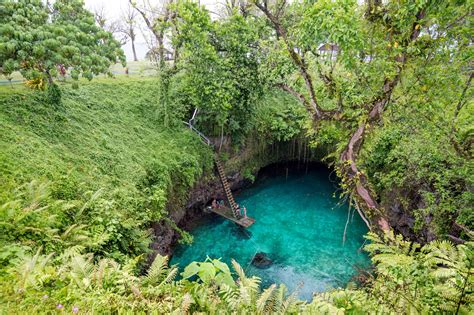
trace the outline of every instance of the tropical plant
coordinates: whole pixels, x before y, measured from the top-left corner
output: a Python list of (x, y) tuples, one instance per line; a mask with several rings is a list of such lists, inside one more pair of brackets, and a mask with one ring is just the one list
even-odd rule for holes
[(339, 289), (315, 295), (310, 303), (296, 299), (295, 293), (289, 295), (285, 286), (272, 284), (267, 288), (260, 288), (260, 279), (256, 277), (247, 277), (239, 264), (233, 260), (234, 275), (226, 265), (218, 260), (208, 259), (203, 263), (194, 262), (185, 268), (181, 280), (176, 280), (178, 269), (174, 266), (168, 267), (168, 257), (156, 256), (146, 275), (136, 276), (137, 259), (133, 259), (123, 266), (110, 259), (102, 259), (96, 262), (91, 255), (83, 254), (69, 250), (58, 257), (42, 255), (39, 248), (33, 256), (27, 254), (17, 258), (6, 270), (2, 277), (5, 284), (0, 291), (3, 301), (2, 307), (10, 311), (28, 309), (40, 312), (53, 310), (57, 308), (78, 309), (87, 313), (106, 311), (158, 311), (163, 314), (181, 311), (192, 313), (198, 312), (213, 313), (294, 314), (298, 313), (341, 314), (348, 313), (355, 314), (375, 312), (405, 314), (445, 313), (466, 314), (473, 311), (473, 243), (455, 246), (445, 241), (436, 241), (421, 247), (417, 244), (406, 241), (400, 236), (389, 233), (382, 238), (370, 233), (368, 238), (372, 243), (366, 246), (375, 265), (375, 274), (364, 288)]

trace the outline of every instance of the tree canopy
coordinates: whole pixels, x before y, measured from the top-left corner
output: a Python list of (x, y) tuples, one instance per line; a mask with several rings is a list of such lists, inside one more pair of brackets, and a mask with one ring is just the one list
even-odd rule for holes
[[(354, 192), (355, 202), (364, 208), (374, 225), (382, 229), (388, 228), (390, 219), (383, 204), (361, 164), (360, 155), (368, 138), (373, 134), (387, 130), (392, 123), (386, 115), (398, 115), (399, 119), (415, 119), (404, 127), (417, 125), (416, 121), (426, 121), (427, 127), (433, 123), (445, 130), (445, 140), (454, 154), (462, 157), (469, 155), (470, 145), (455, 137), (451, 130), (452, 122), (459, 113), (459, 105), (470, 101), (467, 92), (472, 78), (472, 48), (469, 27), (472, 22), (472, 4), (467, 1), (416, 1), (394, 2), (367, 1), (364, 5), (349, 0), (331, 1), (254, 1), (256, 6), (265, 17), (271, 30), (266, 41), (261, 41), (263, 50), (268, 57), (263, 58), (270, 70), (268, 83), (291, 94), (307, 109), (311, 122), (309, 132), (317, 143), (321, 133), (331, 124), (341, 132), (335, 134), (338, 147), (332, 154), (338, 166), (338, 173), (348, 194)], [(445, 173), (443, 181), (451, 177), (450, 184), (437, 185), (432, 179), (423, 178), (436, 188), (427, 189), (431, 197), (436, 199), (445, 194), (444, 185), (453, 185), (456, 180)], [(451, 220), (461, 213), (465, 214), (470, 211), (468, 206), (458, 204), (459, 208), (452, 211)], [(463, 183), (457, 193), (467, 189), (471, 179), (460, 179), (457, 183)], [(432, 205), (431, 212), (443, 216), (447, 212), (435, 210)], [(425, 96), (442, 91), (435, 98)], [(416, 115), (409, 109), (420, 108)], [(432, 121), (428, 122), (425, 115), (429, 115)], [(461, 169), (453, 168), (455, 174)]]
[[(467, 106), (472, 98), (472, 49), (470, 32), (472, 5), (469, 1), (433, 1), (423, 0), (399, 2), (368, 1), (363, 4), (351, 0), (325, 1), (261, 1), (241, 2), (238, 6), (229, 2), (225, 16), (213, 20), (205, 8), (189, 1), (170, 2), (166, 7), (166, 19), (156, 19), (149, 25), (160, 25), (161, 35), (167, 35), (176, 58), (171, 66), (165, 65), (166, 84), (161, 84), (166, 113), (181, 120), (191, 116), (191, 110), (197, 107), (201, 113), (196, 120), (199, 128), (211, 136), (231, 136), (237, 143), (252, 131), (251, 117), (256, 116), (255, 101), (264, 93), (278, 89), (290, 95), (306, 109), (307, 116), (301, 124), (301, 137), (309, 140), (314, 147), (331, 145), (331, 151), (327, 158), (334, 162), (345, 192), (363, 211), (374, 228), (385, 229), (397, 219), (389, 216), (390, 200), (395, 199), (404, 210), (423, 220), (420, 212), (428, 212), (436, 218), (432, 222), (418, 222), (426, 239), (457, 224), (473, 226), (469, 203), (472, 197), (468, 190), (473, 178), (466, 175), (471, 147), (469, 120), (458, 116), (466, 117)], [(440, 176), (422, 165), (423, 159), (412, 160), (410, 155), (422, 154), (416, 141), (429, 141), (431, 161), (426, 163), (448, 165)], [(381, 137), (395, 136), (393, 147), (380, 147), (374, 143)], [(378, 170), (370, 169), (379, 154), (389, 154), (396, 163), (378, 160)], [(415, 163), (413, 173), (406, 173), (408, 163)], [(415, 127), (418, 138), (409, 138)], [(390, 185), (386, 184), (387, 178), (394, 178)], [(399, 148), (396, 143), (404, 143), (404, 148)], [(410, 178), (415, 174), (419, 177), (415, 181)]]
[(27, 79), (45, 79), (52, 83), (54, 78), (69, 69), (72, 78), (77, 79), (81, 76), (91, 80), (93, 76), (102, 73), (108, 73), (110, 65), (117, 62), (125, 63), (125, 58), (118, 42), (113, 38), (112, 34), (95, 25), (94, 16), (84, 8), (84, 2), (80, 0), (57, 0), (52, 5), (46, 4), (40, 0), (9, 0), (1, 2), (0, 11), (0, 74), (10, 75), (13, 71), (19, 71)]

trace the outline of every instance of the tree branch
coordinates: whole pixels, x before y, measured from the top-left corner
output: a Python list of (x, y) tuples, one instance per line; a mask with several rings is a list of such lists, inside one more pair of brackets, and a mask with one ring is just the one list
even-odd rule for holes
[(397, 74), (393, 79), (385, 78), (381, 94), (368, 104), (370, 109), (367, 119), (363, 121), (352, 135), (345, 150), (340, 154), (340, 162), (344, 178), (354, 185), (359, 196), (364, 202), (366, 207), (375, 211), (378, 217), (378, 224), (380, 229), (385, 230), (389, 228), (389, 224), (376, 199), (370, 190), (367, 176), (358, 170), (356, 163), (367, 129), (373, 124), (380, 121), (383, 111), (400, 79), (403, 70), (406, 64), (407, 58), (407, 48), (410, 43), (416, 40), (420, 33), (421, 29), (418, 24), (425, 17), (425, 10), (423, 9), (416, 14), (416, 19), (412, 26), (410, 35), (405, 42), (405, 48), (404, 52), (401, 56), (397, 56), (395, 60), (398, 64)]
[(308, 101), (304, 95), (298, 92), (290, 86), (284, 83), (279, 83), (275, 85), (281, 89), (289, 93), (299, 100), (306, 108), (308, 112), (312, 115), (316, 115), (314, 109)]
[(295, 65), (298, 67), (299, 71), (303, 78), (310, 97), (309, 103), (313, 109), (311, 111), (316, 118), (321, 118), (323, 110), (319, 106), (314, 89), (313, 81), (311, 76), (308, 71), (304, 58), (299, 55), (292, 46), (289, 41), (286, 30), (280, 22), (278, 17), (270, 12), (266, 1), (263, 2), (263, 4), (256, 0), (255, 4), (265, 15), (270, 21), (273, 25), (276, 32), (278, 36), (282, 38), (285, 43), (288, 52)]

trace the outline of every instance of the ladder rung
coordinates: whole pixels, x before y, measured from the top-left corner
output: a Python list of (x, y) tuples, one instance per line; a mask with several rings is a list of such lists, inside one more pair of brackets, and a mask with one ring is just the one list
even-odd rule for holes
[(233, 197), (231, 189), (224, 170), (222, 165), (219, 159), (216, 156), (215, 161), (215, 163), (222, 186), (228, 202), (231, 208), (234, 217), (238, 219), (240, 215), (239, 211), (237, 210), (238, 206)]

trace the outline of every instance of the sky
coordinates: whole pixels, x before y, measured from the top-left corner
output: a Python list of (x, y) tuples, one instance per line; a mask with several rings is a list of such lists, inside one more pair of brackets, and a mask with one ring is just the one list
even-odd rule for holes
[[(105, 10), (108, 19), (114, 20), (118, 19), (121, 15), (122, 10), (126, 9), (129, 0), (85, 0), (86, 8), (93, 12), (95, 8), (103, 7)], [(139, 60), (143, 59), (148, 49), (146, 42), (140, 31), (138, 31), (138, 34), (135, 47), (136, 45), (137, 56)], [(214, 11), (218, 9), (220, 5), (224, 0), (200, 0), (201, 4), (206, 6), (210, 11)], [(126, 55), (128, 61), (133, 60), (133, 55), (130, 42), (122, 47)], [(152, 4), (154, 1), (158, 2), (161, 0), (149, 0)], [(140, 0), (136, 1), (140, 4)]]

